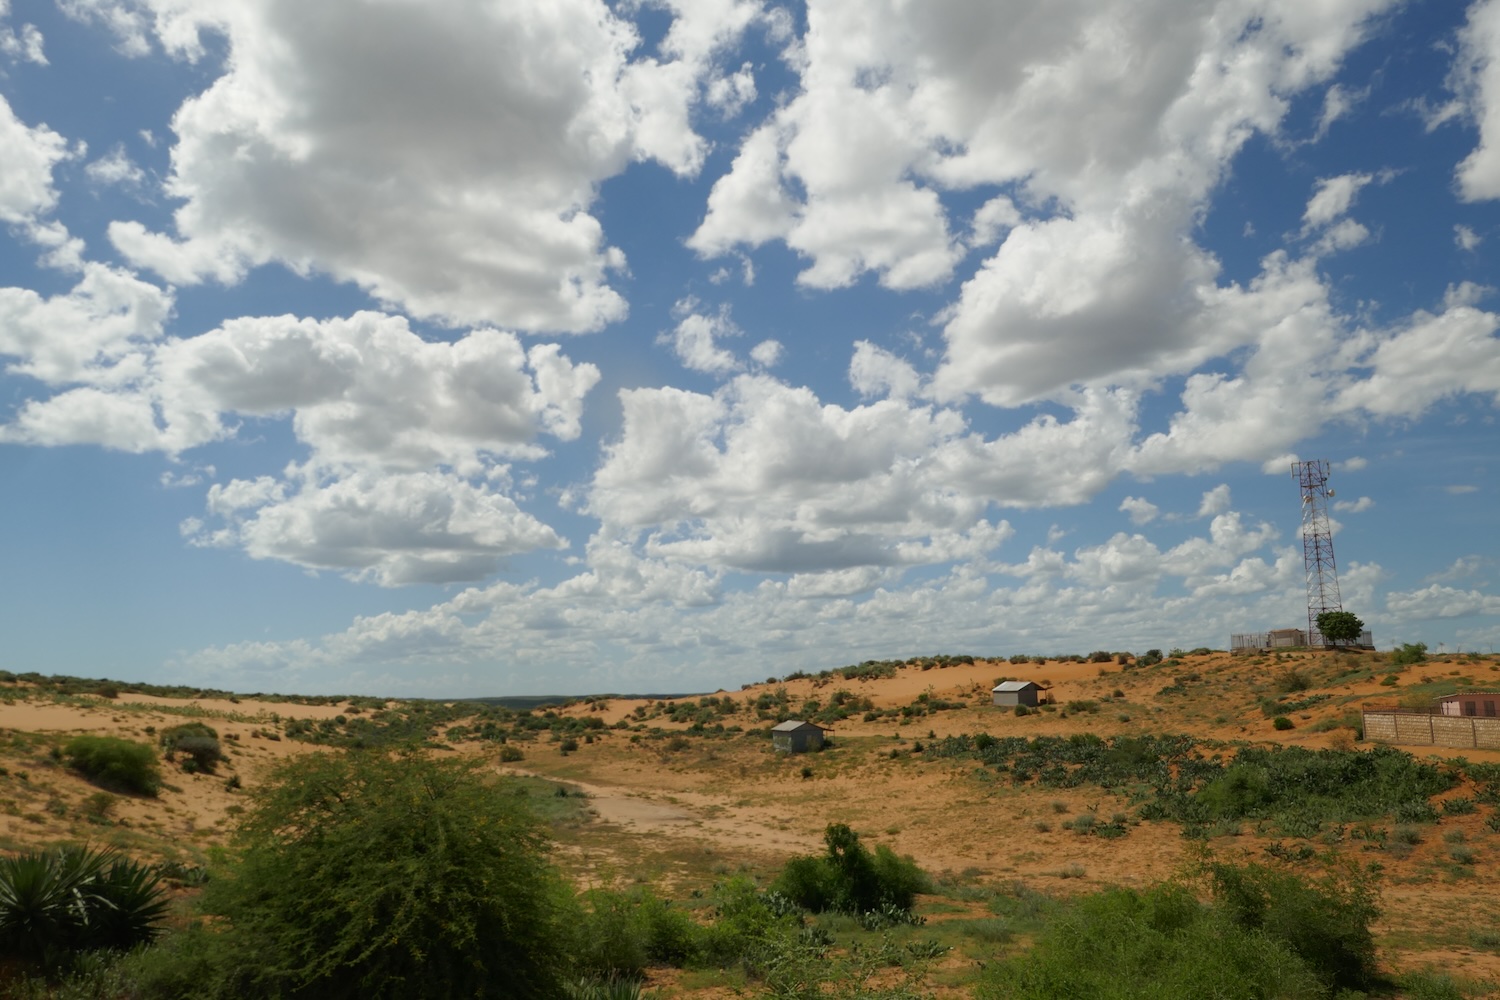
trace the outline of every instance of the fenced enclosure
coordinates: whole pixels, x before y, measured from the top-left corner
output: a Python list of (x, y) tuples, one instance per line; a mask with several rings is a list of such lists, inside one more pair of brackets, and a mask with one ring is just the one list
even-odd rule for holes
[[(1309, 635), (1306, 631), (1288, 629), (1254, 633), (1239, 633), (1230, 635), (1230, 651), (1261, 650), (1282, 647), (1332, 647), (1321, 634), (1315, 631)], [(1361, 634), (1357, 643), (1350, 645), (1373, 648), (1373, 637), (1371, 631), (1365, 630)]]
[(1382, 743), (1467, 748), (1500, 749), (1500, 718), (1445, 715), (1438, 710), (1421, 710), (1382, 708), (1364, 710), (1363, 715), (1363, 733), (1366, 740)]

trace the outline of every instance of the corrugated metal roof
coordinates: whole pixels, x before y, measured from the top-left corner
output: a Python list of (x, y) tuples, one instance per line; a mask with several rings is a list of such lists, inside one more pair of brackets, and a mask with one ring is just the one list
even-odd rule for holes
[(821, 727), (814, 724), (799, 720), (788, 720), (773, 727), (772, 732), (791, 732), (803, 727), (808, 727), (821, 730)]
[(1038, 686), (1034, 682), (1028, 681), (1005, 681), (994, 687), (991, 692), (1016, 692), (1024, 690), (1028, 688), (1037, 688)]

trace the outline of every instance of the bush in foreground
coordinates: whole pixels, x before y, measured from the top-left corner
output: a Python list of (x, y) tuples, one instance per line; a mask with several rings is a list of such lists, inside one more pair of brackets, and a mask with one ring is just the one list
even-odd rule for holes
[(103, 949), (124, 950), (153, 940), (167, 911), (166, 893), (157, 875), (145, 866), (111, 851), (74, 847), (65, 847), (0, 859), (0, 952), (26, 965), (50, 973), (66, 968), (78, 953)]
[(93, 736), (77, 736), (64, 745), (62, 752), (68, 765), (96, 783), (112, 790), (135, 794), (154, 796), (159, 792), (161, 778), (156, 755), (150, 746), (115, 737)]
[(1234, 865), (1203, 858), (1197, 872), (1213, 899), (1202, 903), (1190, 884), (1171, 882), (1142, 891), (1114, 888), (1075, 901), (1041, 931), (1032, 950), (994, 965), (986, 971), (977, 992), (978, 1000), (1060, 1000), (1085, 996), (1095, 1000), (1193, 1000), (1209, 996), (1224, 1000), (1321, 1000), (1337, 992), (1363, 989), (1374, 982), (1374, 950), (1369, 925), (1377, 914), (1369, 872), (1351, 863), (1330, 862), (1321, 877), (1308, 879), (1292, 871), (1255, 864)]
[(639, 978), (648, 966), (660, 964), (682, 967), (699, 953), (702, 930), (685, 910), (674, 907), (644, 888), (623, 893), (606, 890), (590, 890), (581, 897), (583, 912), (577, 924), (577, 945), (574, 949), (577, 971), (585, 976), (604, 981)]
[(1327, 993), (1316, 975), (1300, 961), (1288, 946), (1265, 934), (1238, 928), (1219, 911), (1198, 902), (1185, 887), (1168, 885), (1144, 891), (1113, 889), (1080, 899), (1042, 931), (1031, 951), (988, 967), (975, 994), (981, 1000), (1060, 1000), (1087, 996), (1093, 1000), (1187, 1000), (1258, 1000), (1272, 996), (1284, 1000), (1323, 1000)]
[(1287, 945), (1333, 989), (1363, 989), (1374, 979), (1375, 949), (1370, 924), (1378, 914), (1372, 877), (1355, 862), (1329, 860), (1321, 877), (1311, 880), (1297, 872), (1253, 863), (1240, 866), (1210, 861), (1202, 867), (1219, 909), (1242, 930), (1265, 933)]
[(225, 930), (185, 936), (176, 961), (158, 970), (158, 984), (176, 975), (192, 996), (362, 998), (554, 998), (562, 995), (568, 936), (561, 925), (569, 896), (546, 858), (545, 836), (515, 796), (497, 794), (473, 762), (431, 760), (414, 753), (395, 755), (367, 751), (304, 757), (281, 768), (238, 834), (238, 859), (207, 887), (203, 906), (226, 922)]

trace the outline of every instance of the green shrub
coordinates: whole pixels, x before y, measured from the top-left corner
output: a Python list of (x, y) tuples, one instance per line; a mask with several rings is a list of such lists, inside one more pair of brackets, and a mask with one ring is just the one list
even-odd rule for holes
[(1408, 1000), (1466, 1000), (1468, 994), (1459, 988), (1458, 984), (1449, 976), (1433, 972), (1419, 972), (1401, 976), (1399, 984)]
[(629, 901), (622, 895), (601, 890), (585, 893), (583, 918), (577, 926), (577, 943), (574, 953), (577, 969), (583, 973), (604, 978), (640, 977), (647, 965), (646, 932)]
[(1390, 655), (1390, 662), (1395, 665), (1406, 665), (1424, 662), (1426, 658), (1427, 647), (1425, 643), (1403, 643), (1394, 649)]
[(748, 877), (737, 875), (714, 887), (714, 918), (712, 923), (701, 930), (698, 940), (698, 960), (712, 967), (723, 968), (737, 966), (750, 975), (761, 976), (782, 942), (795, 933), (799, 923), (795, 905), (778, 893), (762, 894)]
[(1289, 694), (1309, 690), (1313, 685), (1313, 681), (1308, 675), (1296, 668), (1287, 668), (1275, 676), (1273, 685), (1280, 694)]
[(931, 891), (931, 879), (910, 856), (898, 856), (888, 845), (876, 845), (874, 856), (875, 879), (879, 887), (879, 898), (881, 906), (910, 911), (918, 894)]
[(917, 894), (928, 890), (930, 880), (911, 858), (898, 856), (885, 845), (879, 845), (873, 856), (846, 824), (830, 824), (825, 831), (826, 853), (820, 857), (792, 858), (772, 886), (772, 891), (813, 912), (833, 911), (859, 914), (890, 906), (898, 910), (910, 910)]
[(210, 881), (202, 898), (206, 909), (226, 923), (195, 996), (286, 995), (331, 998), (551, 998), (561, 995), (569, 938), (563, 927), (567, 891), (546, 860), (546, 839), (518, 796), (497, 794), (476, 761), (435, 760), (413, 753), (353, 752), (309, 755), (282, 766), (266, 786), (238, 835), (238, 857), (225, 876)]
[(77, 736), (63, 746), (63, 753), (68, 765), (99, 785), (120, 792), (152, 796), (158, 794), (161, 779), (156, 754), (150, 746), (114, 737), (98, 736)]
[(1437, 810), (1424, 798), (1415, 798), (1398, 804), (1395, 808), (1393, 814), (1398, 822), (1408, 824), (1435, 822), (1438, 817)]
[(1282, 940), (1235, 925), (1221, 910), (1201, 904), (1183, 886), (1165, 885), (1141, 892), (1119, 888), (1080, 898), (1041, 931), (1030, 951), (987, 966), (976, 991), (977, 1000), (1070, 1000), (1081, 996), (1096, 1000), (1197, 1000), (1209, 996), (1224, 1000), (1259, 1000), (1268, 996), (1289, 1000), (1321, 1000), (1327, 995), (1323, 985)]
[(1292, 871), (1252, 863), (1241, 866), (1211, 862), (1203, 866), (1215, 900), (1236, 926), (1268, 935), (1293, 950), (1332, 989), (1362, 989), (1375, 979), (1375, 949), (1370, 924), (1378, 914), (1372, 875), (1356, 863), (1331, 861), (1320, 879), (1311, 881)]
[(575, 971), (588, 977), (604, 981), (639, 978), (650, 964), (665, 964), (680, 967), (690, 962), (698, 953), (700, 928), (688, 913), (643, 888), (624, 893), (596, 889), (584, 893), (580, 901), (584, 912), (576, 924)]
[(1190, 737), (1133, 735), (1107, 738), (1083, 732), (1067, 737), (1001, 737), (984, 751), (976, 751), (970, 736), (948, 737), (928, 744), (926, 756), (933, 760), (962, 757), (977, 760), (995, 772), (1007, 774), (1012, 784), (1059, 790), (1092, 786), (1104, 789), (1138, 788), (1140, 817), (1152, 821), (1170, 819), (1197, 828), (1219, 820), (1262, 819), (1274, 821), (1287, 836), (1314, 836), (1324, 822), (1342, 824), (1389, 817), (1401, 822), (1430, 822), (1437, 814), (1427, 798), (1455, 787), (1458, 772), (1421, 761), (1396, 748), (1378, 746), (1366, 752), (1339, 749), (1317, 750), (1293, 746), (1242, 747), (1230, 761), (1204, 753), (1206, 747)]
[(1195, 798), (1206, 817), (1221, 819), (1238, 819), (1263, 813), (1274, 798), (1269, 775), (1262, 769), (1245, 766), (1231, 766), (1226, 772), (1203, 787)]
[(169, 757), (177, 753), (183, 753), (194, 765), (193, 769), (211, 773), (224, 756), (217, 731), (203, 722), (190, 722), (163, 730), (160, 739), (160, 744)]
[(1275, 730), (1280, 731), (1290, 730), (1294, 728), (1294, 724), (1291, 719), (1285, 716), (1278, 716), (1273, 719), (1272, 723)]
[(511, 763), (520, 761), (524, 759), (524, 753), (518, 748), (509, 744), (505, 744), (500, 747), (499, 754), (499, 761), (503, 763)]
[(834, 909), (835, 889), (835, 873), (824, 857), (804, 856), (789, 860), (773, 884), (773, 891), (777, 892), (809, 911), (819, 913)]

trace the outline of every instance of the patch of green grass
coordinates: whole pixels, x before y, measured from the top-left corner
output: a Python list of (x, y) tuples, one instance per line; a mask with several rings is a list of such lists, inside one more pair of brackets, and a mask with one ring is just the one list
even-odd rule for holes
[(507, 776), (497, 781), (497, 791), (523, 799), (529, 811), (544, 821), (554, 826), (583, 821), (588, 815), (587, 795), (575, 786), (560, 782), (529, 776)]
[(1008, 923), (1003, 919), (992, 917), (947, 921), (928, 929), (946, 934), (951, 934), (987, 946), (1006, 944), (1014, 939), (1015, 933)]
[(1433, 971), (1422, 971), (1404, 975), (1398, 978), (1398, 984), (1407, 1000), (1469, 1000), (1473, 998), (1492, 996), (1490, 985)]

